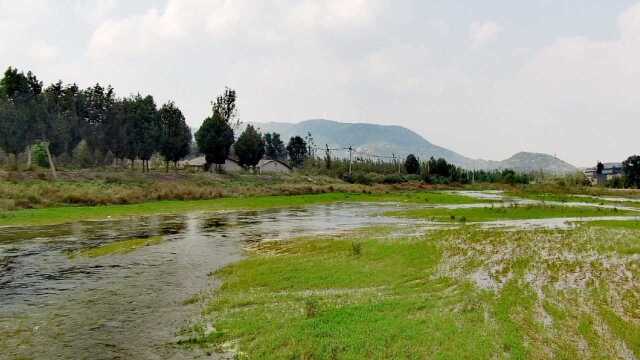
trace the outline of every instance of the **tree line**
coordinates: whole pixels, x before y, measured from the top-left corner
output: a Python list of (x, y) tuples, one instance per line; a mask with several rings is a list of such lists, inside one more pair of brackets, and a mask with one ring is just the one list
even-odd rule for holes
[(75, 84), (65, 84), (60, 81), (45, 87), (31, 71), (26, 74), (10, 67), (5, 72), (0, 82), (0, 148), (17, 160), (19, 154), (27, 152), (27, 167), (31, 166), (31, 146), (40, 145), (45, 149), (50, 167), (55, 174), (54, 158), (65, 154), (71, 155), (74, 150), (83, 143), (90, 153), (111, 154), (115, 162), (140, 159), (144, 170), (149, 171), (149, 161), (154, 153), (160, 153), (167, 163), (175, 163), (189, 154), (192, 136), (182, 111), (171, 101), (158, 108), (152, 96), (138, 94), (117, 99), (113, 87), (98, 84), (83, 90)]
[[(168, 171), (170, 162), (175, 165), (191, 153), (202, 153), (205, 157), (207, 170), (213, 165), (219, 169), (233, 151), (240, 164), (248, 168), (255, 167), (264, 156), (281, 161), (289, 161), (292, 166), (301, 168), (308, 153), (306, 140), (298, 136), (292, 137), (286, 146), (278, 133), (262, 134), (249, 124), (236, 140), (235, 133), (239, 127), (236, 91), (228, 88), (211, 103), (211, 115), (204, 120), (202, 125), (195, 134), (197, 149), (193, 149), (193, 137), (184, 115), (174, 102), (170, 101), (158, 107), (152, 95), (137, 94), (126, 97), (117, 97), (113, 88), (99, 84), (82, 90), (77, 84), (65, 84), (61, 80), (46, 87), (31, 71), (24, 73), (15, 68), (9, 67), (0, 81), (0, 149), (13, 158), (16, 168), (19, 154), (26, 153), (28, 169), (32, 165), (32, 154), (46, 153), (46, 159), (41, 160), (50, 166), (55, 177), (55, 163), (57, 158), (64, 156), (80, 158), (83, 166), (107, 164), (94, 159), (108, 159), (115, 164), (126, 165), (127, 159), (132, 168), (137, 160), (142, 161), (142, 171), (150, 171), (149, 161), (155, 153), (163, 157)], [(78, 155), (80, 149), (84, 155)]]

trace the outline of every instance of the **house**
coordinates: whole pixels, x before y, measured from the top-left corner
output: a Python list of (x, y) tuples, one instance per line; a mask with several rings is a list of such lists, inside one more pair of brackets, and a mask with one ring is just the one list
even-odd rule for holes
[(617, 163), (612, 162), (608, 163), (599, 163), (599, 165), (602, 164), (601, 171), (597, 171), (599, 166), (588, 168), (583, 171), (584, 174), (590, 182), (594, 185), (604, 185), (608, 181), (623, 175), (623, 167), (622, 163)]
[[(285, 163), (278, 160), (266, 159), (262, 159), (256, 167), (259, 174), (266, 173), (289, 173), (293, 170)], [(222, 167), (222, 171), (229, 173), (241, 172), (246, 170), (237, 161), (231, 158), (228, 158)], [(203, 170), (206, 163), (205, 156), (201, 156), (188, 161), (182, 164), (185, 168), (198, 169)], [(211, 171), (215, 170), (215, 166), (211, 166)]]
[(278, 160), (270, 159), (263, 159), (258, 162), (257, 169), (259, 174), (268, 173), (288, 173), (292, 172), (292, 168), (284, 162)]
[[(200, 156), (185, 162), (182, 164), (186, 168), (205, 170), (204, 169), (206, 163), (206, 160), (204, 156)], [(222, 171), (227, 172), (239, 172), (245, 169), (235, 160), (228, 158), (222, 166)], [(216, 168), (212, 165), (210, 171), (212, 171)]]

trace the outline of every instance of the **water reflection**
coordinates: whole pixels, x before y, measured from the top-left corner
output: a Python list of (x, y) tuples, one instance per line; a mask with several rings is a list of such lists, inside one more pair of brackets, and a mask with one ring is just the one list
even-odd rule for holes
[[(367, 204), (336, 204), (304, 208), (222, 213), (198, 213), (176, 216), (157, 216), (105, 222), (82, 222), (57, 226), (22, 228), (2, 228), (0, 235), (0, 353), (9, 358), (23, 357), (41, 359), (64, 358), (108, 359), (119, 358), (194, 358), (196, 353), (172, 346), (177, 331), (198, 313), (197, 305), (185, 306), (184, 301), (199, 291), (212, 287), (215, 280), (206, 274), (243, 257), (241, 248), (248, 242), (340, 231), (380, 223), (408, 223), (408, 220), (369, 215), (397, 208), (393, 205)], [(143, 247), (131, 253), (93, 258), (69, 255), (84, 249), (133, 238), (148, 237), (162, 235), (165, 240), (156, 245)]]

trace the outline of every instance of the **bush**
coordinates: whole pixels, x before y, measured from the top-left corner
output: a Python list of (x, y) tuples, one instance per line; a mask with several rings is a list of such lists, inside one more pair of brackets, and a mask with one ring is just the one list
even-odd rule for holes
[(404, 176), (396, 174), (392, 174), (394, 175), (385, 175), (382, 181), (385, 184), (397, 184), (406, 182), (407, 180)]
[(619, 176), (611, 179), (607, 180), (605, 186), (611, 188), (624, 188), (627, 181), (626, 181), (625, 177)]
[(370, 185), (374, 183), (380, 182), (379, 179), (379, 175), (371, 173), (367, 174), (362, 172), (355, 172), (351, 175), (345, 173), (341, 178), (345, 181), (354, 184)]
[(33, 160), (35, 164), (41, 167), (47, 167), (49, 166), (48, 155), (47, 157), (46, 151), (43, 145), (41, 144), (35, 144), (32, 148), (32, 152)]
[(352, 245), (352, 255), (355, 256), (360, 256), (362, 252), (362, 244), (358, 242), (353, 242)]

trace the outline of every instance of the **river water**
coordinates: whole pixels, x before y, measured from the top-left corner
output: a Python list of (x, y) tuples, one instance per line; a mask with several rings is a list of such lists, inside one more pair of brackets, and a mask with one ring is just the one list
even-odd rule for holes
[[(175, 216), (156, 216), (106, 222), (81, 222), (57, 226), (20, 228), (0, 228), (0, 359), (187, 359), (207, 357), (207, 354), (175, 345), (179, 331), (189, 326), (190, 321), (197, 318), (202, 305), (197, 303), (187, 305), (187, 300), (202, 291), (216, 287), (216, 279), (209, 273), (243, 257), (243, 246), (257, 241), (343, 231), (370, 225), (410, 223), (406, 220), (375, 215), (388, 210), (398, 209), (398, 205), (366, 204), (335, 204), (298, 208), (244, 212), (212, 213), (197, 213)], [(159, 244), (140, 248), (132, 252), (98, 257), (71, 256), (80, 250), (108, 244), (115, 241), (159, 235), (165, 239)]]

